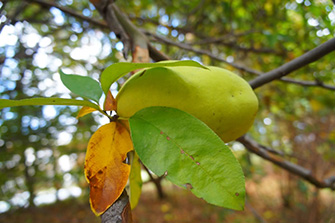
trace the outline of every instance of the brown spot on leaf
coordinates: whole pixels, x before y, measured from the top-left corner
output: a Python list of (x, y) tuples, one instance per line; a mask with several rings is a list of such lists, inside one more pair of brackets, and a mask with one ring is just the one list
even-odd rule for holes
[(200, 163), (198, 162), (195, 163), (198, 165), (200, 165)]
[(160, 134), (164, 134), (164, 132), (162, 131), (160, 131)]
[(86, 174), (88, 180), (90, 180), (92, 176), (92, 174), (91, 170), (88, 170)]
[(102, 174), (103, 172), (104, 171), (100, 170), (99, 169), (98, 174)]
[(194, 188), (193, 187), (190, 183), (186, 183), (185, 185), (186, 189), (190, 190)]
[(143, 76), (146, 71), (145, 69), (144, 71), (139, 74), (139, 77)]
[(184, 154), (185, 152), (182, 148), (181, 150), (181, 154)]
[(165, 138), (168, 140), (170, 140), (170, 137), (168, 136)]
[(235, 195), (238, 196), (239, 196), (239, 193), (236, 192)]
[(194, 157), (190, 155), (190, 157), (193, 161), (194, 159)]

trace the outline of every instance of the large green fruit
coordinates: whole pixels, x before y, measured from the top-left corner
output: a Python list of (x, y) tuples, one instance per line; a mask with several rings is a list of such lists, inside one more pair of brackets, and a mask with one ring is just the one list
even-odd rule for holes
[(237, 75), (227, 70), (216, 67), (208, 67), (208, 69), (188, 66), (181, 66), (179, 67), (166, 67), (150, 68), (135, 74), (126, 82), (120, 90), (116, 98), (117, 104), (117, 113), (120, 117), (129, 118), (138, 111), (146, 107), (157, 106), (164, 106), (177, 108), (191, 114), (204, 122), (226, 142), (234, 140), (247, 132), (250, 127), (253, 123), (258, 107), (258, 100), (248, 83), (243, 79)]

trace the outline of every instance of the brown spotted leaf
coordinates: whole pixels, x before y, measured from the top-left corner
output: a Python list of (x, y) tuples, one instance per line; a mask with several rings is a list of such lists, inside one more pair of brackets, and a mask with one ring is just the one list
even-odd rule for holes
[(149, 107), (139, 111), (129, 119), (130, 129), (135, 151), (140, 158), (142, 163), (158, 176), (164, 176), (173, 183), (184, 188), (189, 190), (197, 196), (212, 204), (236, 210), (243, 210), (245, 199), (245, 182), (242, 169), (240, 165), (232, 152), (218, 136), (203, 122), (191, 115), (175, 108), (161, 107)]
[(118, 199), (125, 187), (130, 173), (130, 166), (124, 162), (127, 157), (127, 153), (133, 149), (131, 139), (128, 131), (123, 125), (117, 122), (111, 122), (111, 123), (101, 126), (92, 136), (89, 142), (86, 155), (85, 166), (85, 175), (90, 187), (90, 202), (92, 211), (97, 215), (101, 215), (103, 213)]

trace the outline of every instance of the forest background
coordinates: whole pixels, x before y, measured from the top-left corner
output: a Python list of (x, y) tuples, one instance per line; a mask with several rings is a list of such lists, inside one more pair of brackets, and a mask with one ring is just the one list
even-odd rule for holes
[[(192, 59), (206, 65), (219, 66), (233, 71), (248, 81), (254, 88), (260, 103), (260, 108), (253, 126), (245, 137), (229, 144), (242, 166), (246, 179), (247, 202), (245, 211), (241, 212), (215, 207), (197, 199), (187, 191), (177, 189), (166, 181), (143, 170), (144, 186), (139, 206), (134, 211), (134, 222), (147, 222), (151, 219), (160, 222), (335, 222), (335, 167), (335, 53), (335, 41), (334, 37), (335, 15), (334, 2), (325, 0), (311, 1), (307, 0), (285, 1), (260, 0), (255, 2), (242, 0), (228, 1), (206, 0), (184, 1), (166, 1), (136, 0), (115, 2), (116, 12), (123, 12), (118, 20), (112, 20), (101, 7), (104, 1), (40, 0), (3, 0), (0, 4), (0, 70), (0, 98), (5, 99), (20, 99), (41, 96), (74, 97), (61, 83), (58, 71), (61, 67), (65, 72), (88, 76), (98, 79), (103, 69), (114, 63), (124, 61), (151, 62), (169, 59), (180, 60)], [(71, 222), (100, 221), (89, 211), (88, 188), (83, 172), (86, 145), (93, 132), (108, 120), (95, 112), (77, 121), (78, 107), (54, 106), (4, 108), (0, 113), (0, 221), (21, 222), (20, 218), (36, 222), (51, 222), (66, 221)], [(115, 95), (128, 76), (112, 86), (112, 94)]]

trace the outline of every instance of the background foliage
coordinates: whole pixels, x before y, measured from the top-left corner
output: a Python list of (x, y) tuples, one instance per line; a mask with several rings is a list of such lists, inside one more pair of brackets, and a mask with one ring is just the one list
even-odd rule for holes
[[(143, 31), (157, 49), (176, 60), (191, 59), (205, 64), (223, 67), (232, 70), (248, 80), (252, 80), (258, 74), (272, 70), (334, 37), (335, 11), (333, 3), (325, 0), (311, 1), (307, 0), (285, 1), (262, 0), (254, 2), (241, 0), (229, 1), (208, 0), (188, 1), (171, 1), (132, 0), (128, 1), (117, 1), (117, 5), (126, 13), (134, 24)], [(68, 98), (73, 97), (61, 83), (58, 69), (62, 66), (64, 72), (90, 76), (97, 80), (105, 67), (119, 61), (125, 61), (122, 54), (123, 45), (113, 32), (109, 31), (98, 12), (89, 1), (58, 0), (54, 1), (30, 0), (1, 1), (0, 65), (1, 71), (0, 97), (6, 99), (19, 99), (42, 96), (47, 97), (56, 96)], [(98, 114), (89, 115), (78, 121), (75, 117), (78, 111), (77, 107), (50, 106), (6, 108), (0, 111), (0, 209), (34, 206), (49, 200), (61, 200), (71, 196), (86, 195), (88, 190), (83, 173), (83, 167), (86, 145), (92, 133), (102, 124), (109, 121)], [(272, 82), (256, 89), (260, 104), (260, 111), (253, 127), (247, 135), (282, 154), (286, 160), (310, 170), (320, 180), (334, 175), (335, 141), (335, 92), (335, 67), (334, 52), (290, 74), (289, 79)], [(265, 161), (250, 153), (238, 141), (229, 145), (235, 150), (247, 178), (248, 201), (259, 210), (263, 219), (273, 222), (279, 217), (290, 219), (295, 218), (296, 222), (327, 222), (335, 218), (330, 210), (335, 206), (335, 194), (328, 189), (320, 190), (302, 179)], [(112, 86), (114, 96), (125, 79)], [(47, 190), (49, 198), (43, 197)]]

